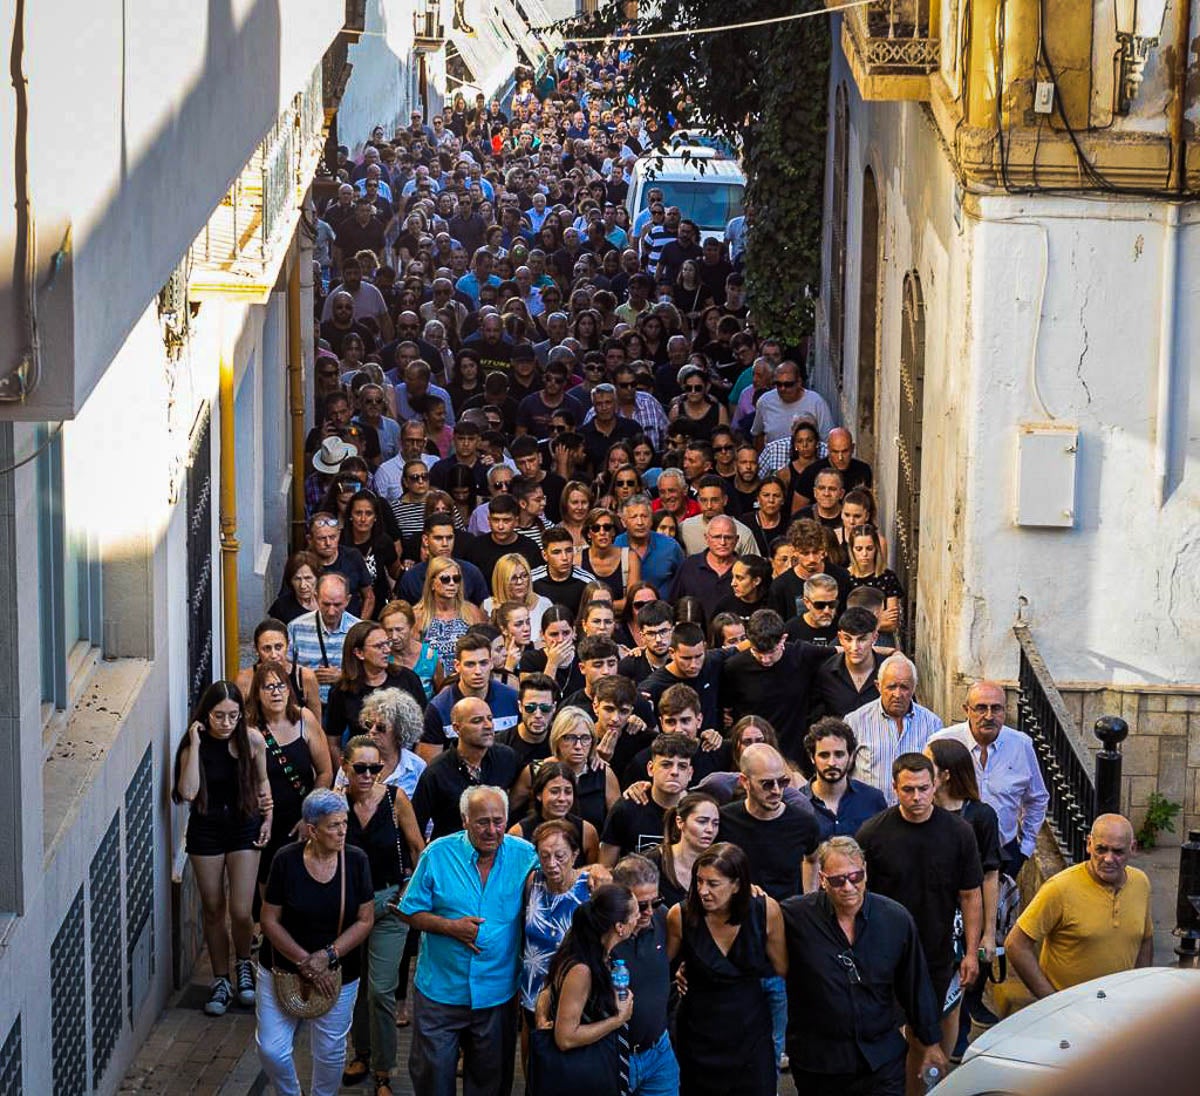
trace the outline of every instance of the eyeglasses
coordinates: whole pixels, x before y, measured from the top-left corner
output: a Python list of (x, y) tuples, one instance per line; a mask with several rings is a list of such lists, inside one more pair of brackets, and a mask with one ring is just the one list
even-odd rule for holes
[(391, 650), (391, 644), (389, 640), (381, 642), (365, 645), (366, 649), (369, 649), (382, 652), (386, 652)]
[(615, 525), (611, 523), (597, 523), (592, 526), (590, 532), (611, 532), (615, 531)]
[(659, 908), (665, 904), (661, 898), (656, 898), (649, 900), (637, 900), (637, 906), (640, 913), (648, 913), (655, 909)]
[(813, 609), (824, 611), (836, 608), (837, 604), (836, 600), (832, 601), (809, 601), (809, 603)]
[(635, 388), (636, 386), (634, 382), (616, 382), (616, 386), (618, 389), (627, 390)]
[(763, 790), (782, 789), (786, 788), (789, 784), (789, 780), (786, 776), (776, 778), (760, 778), (757, 782)]
[(829, 875), (821, 874), (822, 879), (831, 887), (835, 889), (839, 889), (848, 883), (856, 886), (864, 880), (866, 874), (865, 869), (857, 869), (848, 873), (842, 874)]
[(283, 682), (276, 681), (265, 683), (262, 687), (265, 691), (273, 693), (279, 693), (286, 692), (290, 686)]
[(774, 385), (776, 389), (789, 390), (795, 388), (798, 382), (794, 381), (776, 381)]
[(969, 706), (969, 711), (973, 714), (982, 715), (994, 713), (1002, 713), (1006, 711), (1006, 705), (1002, 704), (975, 704)]
[(858, 985), (862, 984), (862, 978), (853, 955), (848, 952), (842, 952), (837, 955), (836, 958), (840, 965), (846, 970), (852, 985)]
[(378, 775), (383, 771), (384, 765), (381, 763), (352, 763), (351, 767), (354, 772), (359, 775)]
[(592, 743), (592, 736), (588, 734), (566, 734), (561, 737), (560, 741), (572, 745), (585, 745)]
[(405, 478), (414, 482), (421, 482), (428, 481), (429, 477), (428, 474), (418, 473), (413, 474), (408, 474)]
[(704, 391), (704, 385), (685, 385), (683, 389), (684, 392), (693, 393), (699, 393)]
[(531, 714), (538, 713), (547, 714), (553, 711), (555, 706), (549, 703), (529, 702), (522, 705), (523, 711), (527, 714)]
[(634, 479), (618, 479), (616, 482), (616, 486), (621, 487), (637, 487), (637, 481)]
[(448, 574), (440, 574), (437, 579), (439, 582), (447, 585), (460, 583), (462, 579), (460, 575)]
[(225, 725), (235, 725), (241, 719), (241, 713), (226, 713), (211, 711), (208, 716), (214, 722)]
[(329, 518), (316, 519), (312, 524), (312, 528), (338, 528), (340, 524), (337, 519)]

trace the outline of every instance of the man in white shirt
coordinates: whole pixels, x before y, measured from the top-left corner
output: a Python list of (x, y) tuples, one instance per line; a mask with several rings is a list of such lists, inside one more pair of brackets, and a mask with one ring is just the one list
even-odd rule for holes
[(955, 739), (965, 745), (973, 757), (981, 797), (997, 814), (1004, 858), (1003, 871), (1013, 879), (1035, 847), (1038, 832), (1045, 817), (1049, 798), (1032, 741), (1028, 735), (1005, 725), (1006, 697), (1004, 689), (994, 681), (980, 680), (969, 688), (964, 706), (966, 721), (946, 728), (931, 737)]
[(764, 445), (777, 439), (789, 436), (797, 417), (807, 415), (816, 422), (821, 441), (825, 439), (834, 425), (830, 409), (825, 399), (818, 393), (805, 387), (800, 368), (795, 362), (785, 360), (775, 369), (774, 390), (766, 393), (758, 400), (751, 430), (761, 452)]

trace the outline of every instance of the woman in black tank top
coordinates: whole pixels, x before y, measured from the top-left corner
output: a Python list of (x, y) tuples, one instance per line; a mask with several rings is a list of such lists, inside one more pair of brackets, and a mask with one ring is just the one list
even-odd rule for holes
[(265, 888), (272, 860), (280, 847), (297, 839), (303, 799), (315, 787), (330, 787), (334, 777), (326, 738), (314, 714), (300, 705), (285, 671), (277, 663), (260, 664), (253, 672), (246, 705), (248, 723), (262, 734), (267, 748), (267, 773), (274, 805), (271, 836), (261, 855), (258, 876), (260, 887)]
[(384, 767), (378, 748), (368, 735), (351, 737), (344, 750), (342, 767), (347, 780), (347, 844), (359, 847), (368, 857), (375, 896), (375, 923), (366, 945), (365, 993), (360, 991), (356, 1000), (352, 1031), (355, 1056), (346, 1069), (346, 1077), (355, 1082), (365, 1076), (368, 1068), (374, 1073), (377, 1085), (384, 1084), (396, 1064), (397, 1048), (395, 1005), (400, 965), (409, 926), (398, 917), (394, 907), (424, 845), (410, 801), (401, 789), (378, 782)]
[[(270, 787), (267, 774), (266, 746), (261, 733), (247, 725), (242, 693), (232, 681), (217, 681), (204, 692), (175, 757), (172, 799), (190, 804), (185, 846), (202, 900), (204, 931), (214, 976), (206, 1014), (222, 1016), (236, 997), (244, 1007), (253, 1007), (256, 997), (251, 954), (255, 884), (261, 848), (269, 841), (272, 824)], [(227, 913), (237, 961), (231, 981)]]

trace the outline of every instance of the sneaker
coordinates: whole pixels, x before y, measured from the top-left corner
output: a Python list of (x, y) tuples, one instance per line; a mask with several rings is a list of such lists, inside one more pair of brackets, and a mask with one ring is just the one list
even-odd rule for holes
[(256, 998), (255, 985), (252, 960), (246, 959), (237, 959), (235, 963), (235, 969), (236, 991), (238, 1002), (241, 1006), (249, 1008), (254, 1006)]
[(222, 976), (215, 979), (212, 986), (209, 999), (204, 1007), (204, 1011), (207, 1015), (216, 1017), (223, 1016), (232, 1002), (233, 996), (233, 989), (229, 980)]
[(1000, 1022), (1000, 1018), (985, 1005), (980, 1001), (971, 1009), (970, 1018), (972, 1022), (982, 1028), (988, 1028)]
[(949, 1057), (951, 1063), (956, 1065), (961, 1064), (969, 1044), (969, 1038), (970, 1030), (969, 1026), (960, 1029), (955, 1045)]

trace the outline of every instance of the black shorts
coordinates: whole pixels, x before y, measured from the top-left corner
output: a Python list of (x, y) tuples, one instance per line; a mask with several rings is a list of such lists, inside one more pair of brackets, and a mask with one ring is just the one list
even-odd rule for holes
[(262, 825), (262, 818), (257, 814), (246, 820), (229, 810), (203, 814), (193, 810), (190, 814), (186, 834), (186, 851), (188, 855), (203, 856), (219, 856), (238, 851), (257, 850), (256, 842)]
[(930, 975), (934, 990), (934, 994), (940, 1016), (943, 1012), (948, 990), (958, 968), (957, 965), (935, 968), (930, 970)]

